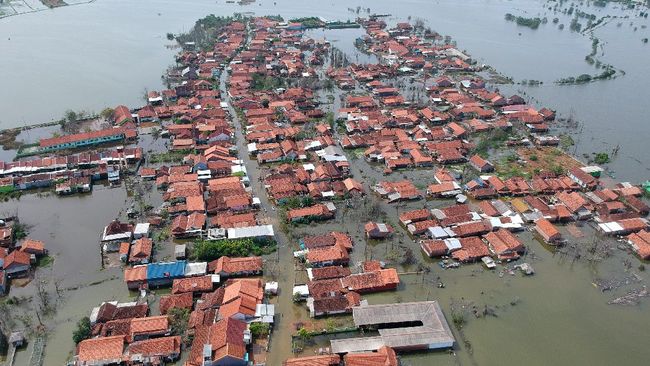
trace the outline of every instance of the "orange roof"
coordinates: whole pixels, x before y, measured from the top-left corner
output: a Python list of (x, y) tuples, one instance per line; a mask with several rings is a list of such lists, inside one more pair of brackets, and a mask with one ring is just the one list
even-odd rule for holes
[(107, 363), (113, 362), (117, 363), (121, 360), (124, 347), (124, 336), (113, 336), (111, 337), (103, 337), (84, 340), (79, 343), (77, 353), (79, 361), (91, 363), (101, 363), (97, 361), (103, 361)]
[(106, 129), (82, 133), (57, 137), (49, 138), (40, 140), (40, 147), (47, 147), (54, 146), (62, 144), (75, 142), (98, 138), (103, 137), (113, 136), (123, 134), (126, 132), (126, 128), (110, 128)]
[(487, 233), (484, 237), (497, 255), (504, 254), (510, 252), (519, 252), (524, 250), (523, 246), (516, 236), (509, 231), (505, 229), (500, 229), (499, 231)]
[(21, 243), (20, 250), (23, 251), (35, 253), (36, 252), (43, 252), (45, 249), (45, 245), (43, 241), (28, 239), (30, 238), (26, 239)]
[(322, 355), (318, 356), (312, 356), (293, 358), (288, 359), (283, 362), (283, 366), (338, 366), (340, 363), (340, 357), (337, 355)]
[(172, 294), (178, 294), (188, 292), (202, 292), (211, 291), (213, 287), (212, 276), (208, 275), (204, 276), (178, 279), (173, 280), (172, 290)]
[(151, 239), (144, 237), (143, 238), (136, 240), (131, 250), (129, 261), (136, 262), (140, 260), (147, 259), (151, 256), (153, 248), (153, 243)]
[(187, 211), (192, 212), (192, 211), (203, 212), (205, 211), (205, 203), (203, 197), (204, 196), (191, 196), (186, 198), (186, 205)]
[(192, 309), (193, 303), (193, 296), (191, 292), (186, 292), (186, 293), (161, 296), (159, 306), (161, 314), (165, 314), (172, 308)]
[(384, 346), (375, 352), (355, 353), (349, 353), (344, 356), (345, 366), (398, 366), (399, 364), (395, 351), (391, 348), (387, 346)]
[(124, 282), (141, 281), (145, 281), (147, 278), (147, 265), (141, 265), (139, 266), (135, 266), (131, 268), (126, 268), (124, 272)]
[(556, 236), (561, 234), (559, 232), (554, 225), (547, 220), (542, 218), (536, 221), (536, 229), (542, 232), (549, 238), (555, 237)]
[(127, 354), (134, 356), (137, 355), (141, 355), (145, 357), (156, 356), (164, 356), (176, 354), (180, 354), (181, 350), (181, 336), (170, 336), (168, 337), (163, 337), (134, 342), (128, 347)]
[(308, 262), (313, 264), (318, 263), (330, 261), (343, 261), (349, 259), (348, 250), (342, 246), (337, 244), (337, 245), (327, 247), (323, 248), (313, 249), (308, 252), (306, 257)]
[(18, 265), (30, 265), (30, 254), (18, 250), (14, 250), (5, 257), (4, 262), (4, 270), (15, 264)]
[(263, 296), (263, 289), (261, 280), (257, 279), (239, 279), (228, 281), (224, 289), (224, 293), (222, 305), (219, 309), (219, 314), (223, 319), (234, 315), (238, 313), (251, 316), (255, 314), (256, 305), (262, 302)]
[(286, 214), (288, 219), (300, 218), (304, 217), (313, 216), (326, 216), (332, 214), (329, 210), (325, 205), (321, 204), (315, 204), (317, 205), (302, 208), (298, 208), (289, 210)]
[(223, 273), (226, 274), (234, 274), (248, 272), (258, 272), (262, 270), (262, 257), (246, 257), (232, 258), (225, 256), (223, 256), (215, 261), (209, 263), (209, 270), (219, 274)]
[(164, 316), (160, 316), (137, 318), (132, 318), (130, 322), (130, 332), (132, 337), (142, 334), (148, 334), (166, 332), (169, 328), (169, 320), (167, 316), (163, 315)]

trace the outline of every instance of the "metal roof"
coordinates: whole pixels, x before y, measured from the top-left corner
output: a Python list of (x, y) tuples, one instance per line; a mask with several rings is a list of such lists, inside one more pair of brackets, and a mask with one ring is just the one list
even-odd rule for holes
[[(369, 351), (377, 349), (384, 345), (399, 349), (424, 348), (434, 349), (452, 347), (455, 342), (453, 335), (439, 305), (436, 301), (415, 302), (358, 306), (353, 308), (353, 318), (356, 326), (379, 326), (379, 337), (367, 337), (347, 339), (331, 340), (332, 353), (344, 353), (358, 351)], [(382, 328), (382, 326), (410, 323), (413, 322), (422, 322), (421, 326), (390, 328)]]
[(152, 263), (147, 265), (147, 280), (157, 279), (172, 278), (176, 278), (183, 277), (185, 273), (186, 261), (178, 261), (174, 262)]

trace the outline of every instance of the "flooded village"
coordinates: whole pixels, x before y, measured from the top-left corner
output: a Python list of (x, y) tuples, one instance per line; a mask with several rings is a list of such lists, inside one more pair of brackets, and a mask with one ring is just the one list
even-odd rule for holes
[[(354, 21), (328, 21), (319, 17), (290, 18), (236, 14), (201, 18), (188, 33), (170, 35), (179, 46), (174, 63), (163, 75), (167, 88), (147, 91), (143, 106), (116, 105), (88, 118), (72, 118), (45, 128), (47, 132), (2, 153), (14, 155), (0, 162), (0, 299), (2, 343), (8, 365), (404, 365), (513, 364), (519, 360), (528, 364), (641, 364), (648, 356), (643, 336), (649, 324), (646, 263), (650, 258), (650, 183), (616, 180), (606, 174), (607, 153), (574, 157), (553, 105), (531, 105), (524, 97), (502, 91), (507, 79), (485, 65), (421, 21), (389, 20), (386, 14), (359, 15)], [(328, 32), (358, 32), (352, 48), (364, 57), (354, 59), (324, 36)], [(504, 347), (513, 361), (504, 362)]]

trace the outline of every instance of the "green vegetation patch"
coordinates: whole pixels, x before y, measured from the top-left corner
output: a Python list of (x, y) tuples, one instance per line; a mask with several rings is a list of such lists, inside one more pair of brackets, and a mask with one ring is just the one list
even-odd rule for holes
[(262, 255), (272, 253), (276, 248), (276, 244), (274, 240), (266, 239), (224, 239), (222, 240), (212, 241), (204, 240), (196, 242), (193, 247), (193, 256), (199, 260), (208, 261), (215, 260), (222, 256), (239, 257), (243, 257), (253, 255)]

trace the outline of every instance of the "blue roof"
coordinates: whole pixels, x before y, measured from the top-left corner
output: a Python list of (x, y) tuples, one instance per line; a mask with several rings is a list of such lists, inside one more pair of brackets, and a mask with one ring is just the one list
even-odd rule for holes
[(178, 278), (184, 276), (185, 271), (186, 261), (178, 261), (174, 262), (152, 263), (147, 266), (147, 280), (151, 280), (169, 278)]

